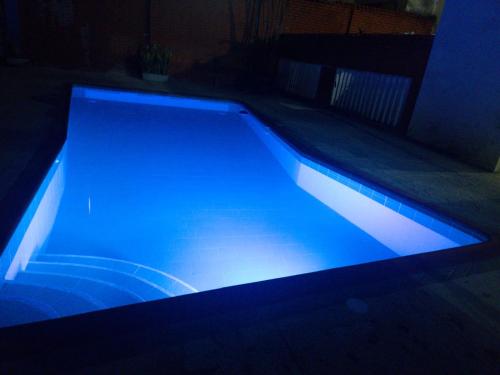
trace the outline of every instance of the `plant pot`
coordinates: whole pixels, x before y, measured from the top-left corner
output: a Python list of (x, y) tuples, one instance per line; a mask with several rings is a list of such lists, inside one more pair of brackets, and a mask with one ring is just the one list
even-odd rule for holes
[(159, 74), (143, 72), (142, 75), (143, 80), (150, 82), (152, 82), (163, 83), (168, 81), (168, 75)]

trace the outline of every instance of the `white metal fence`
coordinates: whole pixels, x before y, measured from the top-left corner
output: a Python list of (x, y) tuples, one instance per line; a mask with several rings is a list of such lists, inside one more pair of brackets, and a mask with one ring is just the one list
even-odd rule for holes
[(281, 59), (279, 63), (277, 83), (278, 87), (286, 92), (310, 99), (314, 99), (317, 93), (322, 67), (322, 65), (316, 64), (312, 64), (285, 59)]
[(389, 126), (393, 127), (397, 126), (404, 110), (411, 83), (411, 78), (401, 76), (339, 68), (336, 70), (335, 82), (332, 93), (331, 102), (332, 106), (350, 113), (354, 113), (373, 121)]

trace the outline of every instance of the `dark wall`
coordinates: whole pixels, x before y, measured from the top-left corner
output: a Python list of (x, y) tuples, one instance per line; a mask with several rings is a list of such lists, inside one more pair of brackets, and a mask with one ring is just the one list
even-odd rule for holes
[(136, 53), (144, 38), (146, 9), (144, 0), (60, 0), (56, 2), (48, 0), (19, 0), (19, 10), (21, 34), (21, 43), (23, 51), (27, 56), (37, 62), (71, 66), (111, 66), (118, 63), (123, 63), (125, 58)]
[(7, 47), (6, 34), (6, 21), (5, 14), (4, 5), (2, 1), (0, 1), (0, 57), (1, 57), (5, 56)]
[[(278, 42), (278, 53), (280, 57), (306, 62), (326, 65), (334, 69), (339, 67), (412, 77), (412, 84), (407, 101), (407, 105), (401, 119), (401, 127), (397, 130), (402, 133), (406, 132), (421, 84), (433, 42), (434, 36), (404, 35), (347, 35), (325, 34), (287, 34), (282, 36)], [(322, 91), (332, 90), (333, 80), (325, 84), (323, 81)]]
[(402, 35), (346, 35), (324, 34), (305, 34), (301, 35), (293, 34), (284, 34), (279, 41), (279, 52), (282, 56), (306, 62), (385, 73), (403, 75), (417, 78), (423, 75), (433, 42), (433, 36)]
[(20, 31), (19, 26), (19, 22), (18, 5), (17, 0), (3, 0), (0, 5), (1, 8), (0, 15), (2, 19), (1, 31), (3, 40), (2, 45), (5, 44), (5, 49), (10, 49), (9, 53), (19, 53)]
[(246, 33), (250, 19), (257, 18), (260, 32), (256, 33), (261, 38), (278, 35), (282, 32), (299, 34), (306, 33), (405, 33), (430, 34), (435, 20), (406, 13), (367, 7), (360, 7), (346, 4), (307, 0), (266, 0), (256, 16), (252, 10), (257, 2), (242, 0), (46, 0), (16, 0), (19, 7), (20, 36), (24, 54), (37, 62), (61, 65), (108, 67), (122, 62), (135, 54), (149, 32), (153, 41), (160, 42), (174, 49), (171, 73), (189, 70), (195, 65), (205, 63), (229, 53), (232, 45), (247, 42)]

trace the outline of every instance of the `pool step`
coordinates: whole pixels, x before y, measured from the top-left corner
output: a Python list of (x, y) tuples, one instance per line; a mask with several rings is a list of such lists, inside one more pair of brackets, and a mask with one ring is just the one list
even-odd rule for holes
[(127, 261), (101, 257), (72, 255), (40, 254), (37, 258), (30, 261), (24, 271), (19, 272), (14, 280), (5, 281), (0, 288), (0, 327), (66, 316), (173, 296), (197, 292), (193, 287), (173, 276), (150, 267)]
[(25, 272), (19, 273), (14, 281), (15, 283), (37, 285), (49, 288), (56, 288), (61, 285), (70, 293), (81, 296), (85, 295), (100, 303), (101, 308), (107, 308), (135, 303), (145, 301), (140, 296), (115, 283), (108, 282), (97, 278), (91, 277), (80, 272), (81, 275), (71, 274), (67, 267), (62, 267), (59, 265), (42, 265), (30, 262)]
[(11, 281), (6, 281), (2, 286), (0, 290), (0, 327), (31, 322), (36, 321), (83, 313), (91, 311), (101, 308), (92, 298), (86, 298), (80, 295), (74, 294), (72, 291), (60, 286), (54, 288), (42, 286), (37, 281), (35, 286), (30, 283)]
[(160, 298), (167, 296), (173, 297), (174, 296), (198, 292), (195, 288), (174, 276), (151, 267), (128, 261), (110, 258), (94, 256), (88, 256), (68, 254), (42, 254), (37, 257), (36, 262), (64, 263), (65, 264), (77, 264), (83, 266), (88, 266), (115, 272), (132, 277), (151, 286), (163, 294)]
[(37, 261), (29, 262), (26, 271), (32, 273), (48, 273), (73, 277), (95, 280), (105, 283), (118, 289), (124, 290), (136, 296), (138, 300), (146, 301), (163, 298), (168, 296), (161, 288), (156, 285), (138, 277), (131, 273), (127, 273), (101, 266), (89, 265), (85, 264), (51, 261), (53, 262)]

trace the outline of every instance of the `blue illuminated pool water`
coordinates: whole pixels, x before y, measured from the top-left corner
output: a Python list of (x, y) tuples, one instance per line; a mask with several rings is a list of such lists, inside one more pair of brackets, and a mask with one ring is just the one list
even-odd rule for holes
[(0, 263), (0, 326), (7, 326), (201, 291), (477, 243), (478, 238), (302, 157), (241, 106), (233, 103), (77, 87), (72, 96), (67, 141), (3, 253)]

